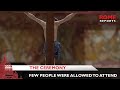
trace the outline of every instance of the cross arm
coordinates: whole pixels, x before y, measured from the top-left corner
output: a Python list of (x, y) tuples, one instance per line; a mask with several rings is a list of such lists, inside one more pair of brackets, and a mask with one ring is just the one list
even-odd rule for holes
[(47, 23), (46, 22), (40, 19), (39, 19), (33, 15), (33, 14), (28, 12), (24, 12), (29, 18), (37, 22), (38, 23), (42, 26), (43, 26)]
[(67, 21), (68, 21), (74, 17), (77, 13), (72, 13), (68, 15), (64, 18), (60, 20), (56, 21), (55, 22), (59, 25)]

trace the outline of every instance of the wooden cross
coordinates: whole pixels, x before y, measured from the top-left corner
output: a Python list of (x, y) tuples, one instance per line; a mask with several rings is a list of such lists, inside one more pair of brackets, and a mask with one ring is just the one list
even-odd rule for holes
[(48, 12), (50, 13), (47, 13), (47, 21), (46, 26), (47, 24), (46, 31), (46, 38), (47, 46), (46, 59), (46, 63), (47, 65), (52, 64), (53, 66), (54, 62), (54, 13), (50, 12), (52, 13)]

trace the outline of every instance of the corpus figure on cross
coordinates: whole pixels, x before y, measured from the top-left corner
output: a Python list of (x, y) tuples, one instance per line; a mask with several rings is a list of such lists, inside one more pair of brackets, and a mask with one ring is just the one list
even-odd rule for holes
[[(57, 18), (55, 18), (56, 20), (54, 22), (54, 56), (55, 58), (54, 63), (55, 65), (55, 60), (59, 60), (60, 58), (61, 50), (61, 46), (60, 42), (58, 42), (57, 38), (57, 34), (58, 28), (59, 26), (67, 21), (68, 21), (74, 17), (77, 13), (72, 13), (68, 15), (64, 18), (60, 20), (57, 20)], [(38, 18), (34, 15), (32, 13), (26, 12), (24, 13), (31, 19), (35, 21), (41, 25), (44, 31), (44, 37), (45, 41), (44, 48), (44, 53), (46, 53), (46, 22)]]

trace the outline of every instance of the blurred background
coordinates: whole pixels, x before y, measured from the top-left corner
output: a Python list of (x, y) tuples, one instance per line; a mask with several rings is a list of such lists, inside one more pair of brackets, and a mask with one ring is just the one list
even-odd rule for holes
[[(87, 64), (91, 64), (95, 66), (95, 67), (110, 68), (119, 68), (120, 66), (120, 33), (119, 20), (120, 12), (118, 11), (103, 11), (105, 12), (99, 11), (92, 11), (94, 12), (83, 14), (78, 14), (70, 20), (62, 24), (58, 29), (58, 40), (61, 44), (62, 46), (62, 50), (60, 63), (62, 64), (79, 65), (83, 64), (83, 65)], [(27, 64), (44, 64), (44, 56), (42, 53), (44, 42), (43, 30), (41, 26), (37, 23), (34, 21), (30, 19), (22, 12), (2, 12), (1, 10), (0, 15), (0, 55), (2, 59), (2, 55), (8, 51), (8, 45), (11, 49), (11, 51), (15, 59), (15, 60), (12, 61), (18, 63), (23, 62)], [(100, 14), (117, 15), (117, 23), (100, 23), (98, 17)], [(62, 19), (67, 15), (71, 13), (72, 12), (66, 12), (64, 11), (59, 13), (55, 13), (54, 15), (58, 20)], [(41, 12), (30, 12), (32, 13), (37, 17), (45, 21), (46, 21), (46, 14)]]

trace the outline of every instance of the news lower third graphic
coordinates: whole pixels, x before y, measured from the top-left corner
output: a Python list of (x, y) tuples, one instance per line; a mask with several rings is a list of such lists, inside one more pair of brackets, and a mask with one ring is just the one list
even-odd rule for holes
[(96, 71), (98, 70), (91, 65), (12, 65), (12, 69), (16, 71)]
[(0, 69), (1, 67), (0, 74), (0, 79), (28, 79), (37, 78), (41, 79), (46, 78), (79, 78), (77, 79), (84, 78), (120, 78), (120, 72), (115, 73), (111, 72), (113, 73), (108, 72), (110, 73), (102, 73), (104, 72), (100, 73), (99, 70), (100, 69), (97, 69), (91, 65), (11, 65), (6, 59), (6, 57), (4, 57), (0, 64)]

